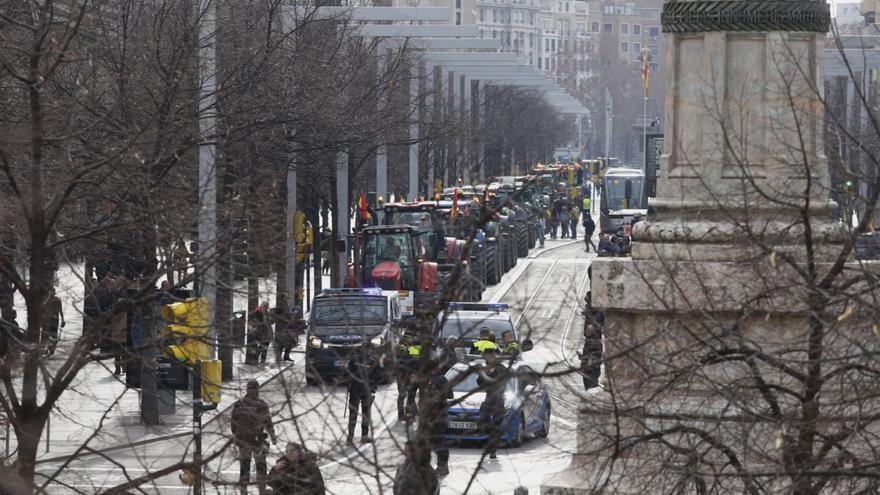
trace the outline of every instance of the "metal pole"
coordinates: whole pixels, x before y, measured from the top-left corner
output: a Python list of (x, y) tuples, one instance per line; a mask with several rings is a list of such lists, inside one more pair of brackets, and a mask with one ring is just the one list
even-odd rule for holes
[[(379, 135), (380, 141), (377, 146), (376, 155), (376, 191), (377, 199), (382, 198), (387, 199), (387, 152), (383, 134), (380, 130)], [(377, 48), (377, 75), (380, 86), (380, 90), (378, 94), (377, 108), (381, 114), (384, 104), (381, 88), (384, 86), (380, 83), (384, 80), (385, 64), (385, 53), (380, 44)], [(383, 212), (377, 209), (378, 221), (382, 223)]]
[[(435, 177), (434, 156), (435, 158), (436, 137), (434, 134), (435, 129), (434, 125), (436, 121), (436, 107), (435, 103), (437, 90), (436, 86), (435, 71), (438, 67), (429, 65), (428, 64), (426, 74), (426, 89), (427, 99), (425, 107), (429, 108), (430, 122), (429, 131), (431, 138), (428, 144), (427, 167), (427, 172), (428, 184), (426, 194), (430, 200), (433, 194), (432, 191)], [(409, 200), (413, 201), (418, 198), (414, 197)]]
[(460, 123), (461, 121), (460, 144), (461, 151), (460, 155), (462, 164), (460, 167), (461, 175), (465, 184), (470, 184), (470, 168), (473, 166), (470, 152), (471, 146), (469, 142), (469, 135), (466, 131), (469, 129), (470, 115), (469, 109), (470, 93), (470, 83), (464, 75), (456, 79), (461, 88), (460, 93), (461, 97), (460, 102)]
[(290, 301), (295, 301), (296, 293), (296, 277), (297, 273), (296, 260), (296, 246), (294, 232), (294, 219), (297, 209), (297, 178), (295, 162), (292, 158), (288, 167), (286, 181), (287, 194), (286, 217), (286, 246), (285, 253), (286, 261), (285, 265), (286, 269), (286, 287)]
[(338, 211), (333, 213), (338, 216), (337, 220), (338, 230), (338, 239), (345, 241), (347, 249), (337, 255), (338, 267), (336, 287), (343, 287), (347, 271), (347, 254), (350, 250), (348, 244), (350, 214), (348, 202), (348, 152), (342, 151), (337, 154), (337, 199)]
[(193, 495), (202, 495), (202, 481), (203, 467), (201, 466), (202, 460), (202, 428), (201, 419), (202, 411), (201, 380), (201, 364), (197, 361), (193, 367), (192, 387), (193, 399), (192, 413), (194, 450), (193, 451), (193, 464), (196, 471), (193, 483)]
[(199, 0), (199, 13), (201, 17), (199, 24), (199, 49), (198, 53), (200, 85), (198, 110), (199, 114), (199, 161), (198, 184), (199, 199), (198, 222), (198, 260), (201, 266), (200, 296), (206, 297), (209, 308), (209, 322), (210, 328), (208, 336), (212, 359), (216, 358), (216, 327), (214, 323), (216, 300), (216, 253), (217, 239), (216, 216), (216, 147), (214, 142), (216, 129), (216, 62), (215, 58), (216, 28), (216, 3), (212, 0)]
[(648, 96), (646, 91), (644, 96), (643, 105), (643, 145), (644, 157), (642, 166), (642, 170), (643, 174), (647, 174), (647, 160), (648, 156), (647, 139), (647, 110)]
[(419, 98), (419, 74), (420, 70), (418, 61), (410, 67), (411, 74), (410, 85), (410, 116), (409, 137), (410, 141), (409, 148), (409, 188), (408, 197), (411, 201), (418, 196), (419, 150), (419, 115), (420, 111)]
[(606, 100), (605, 109), (605, 147), (604, 152), (605, 158), (610, 158), (611, 154), (611, 149), (613, 126), (613, 99), (610, 91), (606, 86), (605, 91)]

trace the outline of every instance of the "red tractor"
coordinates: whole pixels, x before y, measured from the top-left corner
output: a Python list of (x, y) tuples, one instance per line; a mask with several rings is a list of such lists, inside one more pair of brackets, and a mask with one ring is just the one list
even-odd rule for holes
[[(442, 205), (442, 202), (392, 203), (384, 206), (385, 223), (391, 225), (408, 225), (414, 228), (420, 237), (425, 248), (425, 259), (437, 263), (438, 267), (437, 283), (439, 292), (452, 291), (445, 298), (450, 301), (479, 301), (485, 284), (482, 280), (475, 280), (471, 271), (474, 254), (479, 250), (472, 248), (468, 259), (462, 259), (466, 241), (455, 236), (455, 230), (450, 221), (449, 212), (450, 205)], [(450, 286), (450, 279), (455, 268), (460, 261), (459, 282), (454, 286)]]
[(418, 231), (409, 225), (367, 226), (357, 234), (352, 258), (354, 261), (349, 267), (347, 287), (378, 287), (384, 290), (398, 290), (401, 295), (401, 315), (411, 317), (416, 309), (428, 309), (438, 298), (438, 264), (425, 259), (425, 247)]

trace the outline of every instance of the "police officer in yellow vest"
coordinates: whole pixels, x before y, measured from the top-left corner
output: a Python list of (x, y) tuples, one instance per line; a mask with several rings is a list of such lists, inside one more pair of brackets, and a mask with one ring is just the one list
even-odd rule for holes
[(591, 211), (591, 199), (589, 195), (584, 195), (582, 202), (581, 211), (582, 213)]
[(498, 346), (493, 340), (491, 331), (487, 328), (483, 327), (480, 331), (480, 335), (479, 340), (473, 343), (473, 349), (478, 353), (483, 354), (489, 349), (499, 350)]
[(510, 355), (515, 356), (519, 354), (520, 350), (520, 345), (518, 341), (514, 339), (513, 331), (508, 330), (508, 331), (503, 332), (502, 336), (504, 344), (502, 351), (502, 354)]
[(398, 399), (397, 398), (398, 418), (399, 421), (404, 421), (414, 417), (416, 410), (416, 398), (419, 386), (418, 381), (415, 376), (418, 370), (421, 353), (421, 347), (415, 337), (406, 333), (402, 340), (400, 348), (400, 354), (397, 377)]

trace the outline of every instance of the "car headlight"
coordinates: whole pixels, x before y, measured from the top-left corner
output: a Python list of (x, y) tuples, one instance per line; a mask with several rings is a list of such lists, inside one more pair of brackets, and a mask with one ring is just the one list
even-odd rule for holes
[(383, 345), (384, 341), (383, 337), (381, 335), (379, 336), (373, 337), (370, 341), (370, 345), (378, 347)]
[(318, 348), (318, 349), (322, 347), (322, 343), (321, 339), (315, 336), (311, 336), (309, 339), (309, 346), (314, 348)]

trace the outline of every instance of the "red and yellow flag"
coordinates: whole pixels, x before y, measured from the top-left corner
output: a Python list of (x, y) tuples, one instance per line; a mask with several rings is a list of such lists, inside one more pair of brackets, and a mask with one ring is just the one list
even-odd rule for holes
[(358, 206), (360, 214), (361, 220), (366, 220), (369, 218), (368, 207), (366, 197), (364, 192), (362, 192), (358, 200)]
[(641, 77), (643, 85), (644, 93), (645, 98), (647, 98), (649, 93), (649, 78), (650, 68), (649, 63), (650, 51), (647, 47), (642, 50), (642, 58), (643, 64), (641, 72)]
[(454, 222), (458, 215), (458, 203), (459, 189), (455, 187), (453, 194), (452, 201), (451, 218)]

